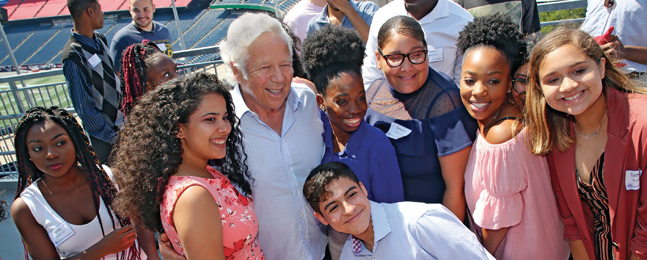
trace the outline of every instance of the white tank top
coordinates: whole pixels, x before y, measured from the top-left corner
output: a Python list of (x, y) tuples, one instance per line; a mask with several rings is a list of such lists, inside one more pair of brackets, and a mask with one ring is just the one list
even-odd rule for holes
[[(21, 197), (28, 206), (36, 221), (45, 229), (56, 248), (59, 256), (63, 259), (79, 254), (99, 241), (104, 237), (99, 224), (99, 220), (96, 216), (91, 222), (83, 225), (75, 225), (67, 222), (54, 211), (45, 199), (37, 185), (38, 180), (29, 186), (21, 193)], [(99, 199), (100, 203), (99, 211), (105, 234), (107, 235), (114, 230), (110, 216), (106, 207), (102, 199)], [(104, 256), (104, 259), (110, 260), (117, 259), (117, 254)], [(113, 212), (111, 212), (114, 218), (115, 228), (121, 227)], [(103, 166), (111, 180), (113, 176), (108, 167)], [(146, 257), (141, 250), (142, 259), (146, 259)]]

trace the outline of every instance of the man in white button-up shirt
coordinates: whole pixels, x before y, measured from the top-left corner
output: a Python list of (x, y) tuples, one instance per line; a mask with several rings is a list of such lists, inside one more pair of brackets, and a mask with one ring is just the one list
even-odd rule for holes
[(259, 242), (266, 259), (323, 259), (327, 241), (323, 227), (315, 218), (301, 191), (308, 173), (321, 162), (323, 152), (322, 125), (316, 103), (316, 96), (307, 86), (291, 83), (293, 75), (292, 64), (292, 41), (281, 25), (279, 21), (264, 14), (253, 14), (249, 13), (240, 17), (229, 26), (227, 37), (227, 41), (220, 46), (223, 59), (229, 70), (228, 80), (236, 85), (232, 93), (237, 115), (240, 119), (240, 127), (243, 134), (243, 143), (247, 158), (246, 162), (253, 178), (252, 189), (255, 208), (259, 223)]

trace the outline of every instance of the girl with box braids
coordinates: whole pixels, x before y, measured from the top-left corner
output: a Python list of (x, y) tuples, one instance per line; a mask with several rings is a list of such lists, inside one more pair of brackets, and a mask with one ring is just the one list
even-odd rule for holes
[(148, 40), (144, 40), (139, 44), (134, 44), (127, 47), (124, 51), (122, 57), (122, 69), (121, 78), (124, 88), (121, 104), (121, 110), (127, 115), (138, 100), (143, 94), (155, 88), (164, 82), (176, 76), (175, 71), (177, 69), (173, 60), (162, 52), (155, 43)]
[[(12, 215), (24, 241), (26, 249), (33, 258), (37, 259), (58, 253), (58, 257), (87, 256), (98, 251), (102, 257), (121, 252), (119, 258), (139, 259), (139, 250), (134, 242), (134, 233), (130, 241), (127, 237), (133, 232), (129, 218), (112, 213), (113, 199), (118, 192), (105, 170), (101, 167), (92, 147), (78, 122), (66, 110), (53, 106), (49, 108), (37, 107), (28, 110), (16, 127), (15, 136), (16, 156), (19, 174), (17, 193), (12, 208)], [(74, 209), (68, 205), (88, 205), (87, 200), (71, 198), (85, 193), (89, 190), (94, 205), (92, 211), (98, 220), (103, 239), (97, 241), (89, 248), (70, 248), (70, 243), (74, 243), (73, 235), (65, 241), (52, 241), (49, 245), (35, 242), (43, 240), (38, 235), (47, 235), (55, 230), (65, 231), (72, 222), (87, 222), (85, 213), (90, 216), (90, 210)], [(66, 187), (61, 180), (84, 180), (75, 185), (81, 188)], [(115, 237), (129, 241), (116, 246)], [(77, 231), (75, 235), (87, 239), (89, 235)], [(57, 220), (63, 223), (55, 223), (56, 227), (50, 225)], [(103, 249), (91, 251), (95, 247)], [(125, 229), (130, 229), (127, 233)]]

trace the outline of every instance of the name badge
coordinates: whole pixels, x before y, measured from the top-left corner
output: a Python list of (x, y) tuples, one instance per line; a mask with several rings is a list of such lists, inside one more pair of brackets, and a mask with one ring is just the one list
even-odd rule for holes
[(58, 247), (67, 240), (72, 237), (75, 233), (74, 231), (67, 222), (63, 222), (56, 225), (53, 229), (48, 232), (50, 239), (56, 247)]
[(165, 44), (163, 43), (159, 43), (157, 44), (156, 44), (158, 48), (159, 48), (161, 52), (165, 52), (167, 50)]
[(93, 68), (97, 66), (101, 61), (100, 57), (96, 54), (95, 54), (89, 59), (88, 60), (88, 61)]
[(411, 130), (405, 127), (394, 122), (392, 122), (390, 127), (386, 135), (388, 137), (395, 140), (399, 139), (408, 135), (412, 132)]
[(429, 62), (437, 62), (444, 61), (444, 48), (442, 47), (436, 47), (436, 48), (428, 50), (428, 54)]
[(625, 182), (626, 190), (639, 190), (640, 188), (640, 178), (642, 174), (642, 170), (638, 169), (639, 170), (628, 170), (626, 171)]

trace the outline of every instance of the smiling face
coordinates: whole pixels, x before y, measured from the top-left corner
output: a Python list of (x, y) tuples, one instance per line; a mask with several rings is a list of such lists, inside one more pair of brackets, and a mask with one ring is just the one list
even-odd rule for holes
[(248, 48), (248, 54), (246, 67), (247, 73), (246, 79), (241, 71), (232, 66), (234, 71), (234, 75), (241, 86), (241, 92), (245, 101), (250, 110), (257, 113), (262, 109), (269, 112), (282, 109), (285, 104), (288, 95), (290, 91), (290, 86), (293, 72), (292, 67), (292, 57), (287, 43), (277, 35), (269, 32), (265, 32), (258, 37)]
[(510, 67), (504, 54), (496, 49), (489, 47), (478, 47), (467, 51), (464, 57), (461, 78), (461, 84), (460, 91), (463, 102), (470, 115), (481, 123), (486, 124), (493, 119), (501, 107), (506, 102), (507, 96), (507, 91), (511, 89)]
[(367, 105), (365, 93), (362, 78), (354, 72), (342, 72), (339, 77), (330, 81), (326, 91), (325, 95), (319, 95), (317, 99), (318, 103), (324, 106), (327, 114), (332, 126), (335, 135), (345, 134), (349, 135), (358, 129), (360, 124), (366, 113)]
[(153, 14), (155, 10), (155, 6), (152, 2), (152, 0), (130, 0), (129, 10), (133, 20), (138, 27), (143, 30), (147, 31), (151, 31), (152, 29)]
[(556, 110), (573, 115), (579, 115), (587, 111), (592, 107), (600, 102), (605, 102), (601, 98), (603, 89), (602, 80), (604, 78), (605, 62), (603, 57), (599, 64), (572, 45), (568, 44), (558, 48), (546, 55), (538, 70), (538, 81), (544, 94), (546, 101), (550, 107)]
[(204, 96), (198, 108), (189, 117), (188, 123), (180, 124), (178, 136), (181, 140), (183, 151), (182, 157), (187, 158), (192, 157), (200, 160), (221, 159), (225, 157), (226, 153), (226, 141), (230, 132), (232, 127), (228, 118), (228, 114), (224, 97), (216, 93), (212, 93)]
[[(427, 79), (428, 73), (428, 57), (425, 58), (425, 61), (419, 64), (412, 64), (408, 58), (405, 58), (401, 65), (396, 67), (389, 67), (383, 56), (376, 50), (377, 63), (378, 69), (382, 70), (386, 79), (393, 88), (398, 92), (404, 94), (412, 93), (421, 88)], [(387, 43), (381, 48), (383, 55), (404, 54), (408, 54), (417, 51), (426, 50), (426, 47), (422, 41), (401, 34), (395, 33)]]
[(511, 92), (513, 100), (516, 106), (521, 110), (525, 108), (525, 102), (526, 96), (525, 92), (526, 92), (529, 79), (529, 63), (526, 63), (518, 68), (516, 72), (514, 73), (513, 78), (516, 82), (513, 83), (513, 91)]
[(163, 83), (176, 77), (177, 66), (173, 59), (162, 53), (155, 53), (153, 57), (151, 57), (149, 67), (146, 71), (146, 92), (156, 89), (155, 88)]
[(34, 125), (27, 131), (26, 138), (29, 157), (36, 167), (46, 175), (53, 177), (59, 177), (64, 175), (70, 171), (76, 164), (76, 155), (74, 145), (70, 137), (65, 129), (51, 120), (47, 120), (43, 123)]
[(367, 192), (362, 183), (357, 183), (346, 177), (340, 177), (339, 179), (333, 180), (325, 186), (325, 190), (331, 194), (326, 200), (319, 203), (320, 213), (315, 212), (315, 215), (319, 221), (325, 225), (330, 225), (335, 230), (344, 233), (350, 234), (361, 237), (368, 232), (372, 232), (371, 225), (371, 207), (370, 202), (367, 197)]

